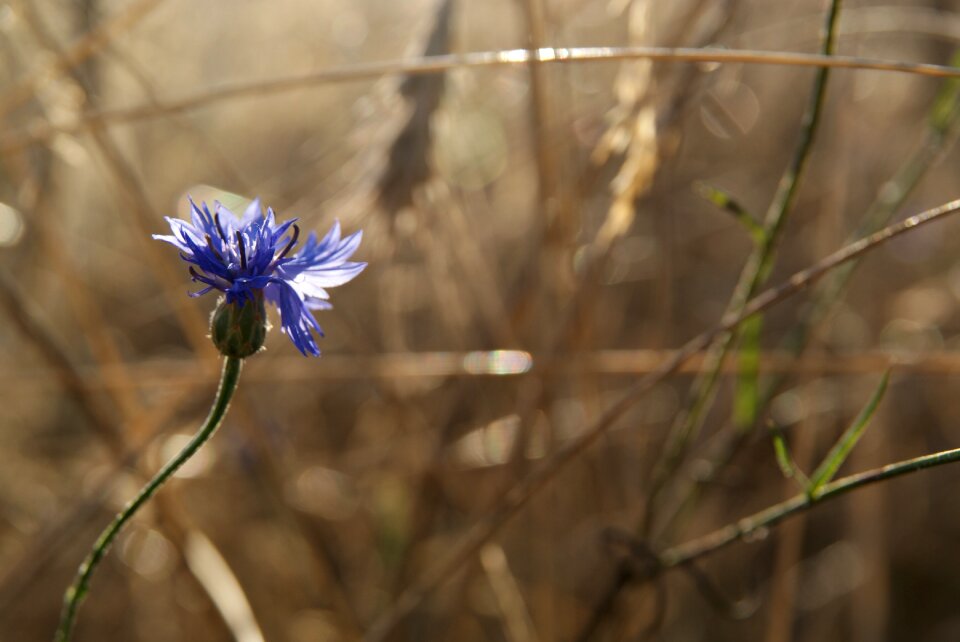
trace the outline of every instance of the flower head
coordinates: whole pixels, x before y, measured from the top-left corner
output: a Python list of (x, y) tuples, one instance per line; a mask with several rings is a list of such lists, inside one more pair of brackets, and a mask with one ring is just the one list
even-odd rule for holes
[(213, 214), (204, 202), (198, 206), (190, 199), (192, 222), (167, 217), (173, 235), (154, 235), (155, 239), (166, 241), (180, 249), (182, 259), (191, 264), (189, 270), (193, 281), (201, 283), (206, 287), (189, 295), (197, 297), (216, 289), (225, 294), (224, 304), (238, 310), (246, 304), (261, 306), (264, 300), (277, 306), (280, 312), (282, 329), (304, 355), (319, 356), (320, 352), (311, 330), (323, 336), (322, 330), (311, 311), (331, 308), (327, 288), (347, 283), (366, 267), (366, 263), (348, 261), (361, 242), (362, 231), (341, 239), (339, 222), (335, 224), (321, 241), (312, 231), (298, 250), (294, 251), (299, 239), (300, 231), (295, 219), (278, 224), (272, 209), (262, 213), (259, 199), (253, 201), (242, 216), (238, 217), (221, 204), (215, 202)]

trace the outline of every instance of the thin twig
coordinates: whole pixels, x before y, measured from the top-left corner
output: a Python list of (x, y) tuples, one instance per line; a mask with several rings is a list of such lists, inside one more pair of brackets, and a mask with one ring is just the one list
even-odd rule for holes
[(93, 430), (103, 442), (117, 461), (121, 460), (126, 450), (122, 433), (99, 398), (93, 395), (87, 386), (83, 375), (77, 368), (49, 325), (34, 305), (19, 292), (11, 278), (0, 271), (0, 308), (14, 323), (30, 344), (34, 346), (53, 370), (60, 384), (88, 421)]
[[(409, 76), (404, 78), (397, 89), (408, 111), (405, 123), (399, 128), (386, 153), (387, 163), (377, 181), (377, 200), (389, 214), (393, 214), (413, 204), (415, 191), (430, 180), (432, 172), (431, 156), (433, 141), (433, 125), (434, 117), (441, 104), (446, 86), (446, 77), (443, 73), (432, 76)], [(439, 0), (433, 25), (423, 49), (424, 56), (441, 55), (449, 53), (453, 5), (452, 0)], [(384, 151), (377, 149), (374, 153), (381, 155)]]
[[(113, 463), (110, 471), (100, 477), (93, 488), (67, 509), (57, 512), (54, 518), (38, 529), (17, 559), (6, 566), (0, 577), (0, 614), (16, 606), (17, 601), (27, 596), (27, 589), (44, 575), (51, 563), (70, 543), (79, 529), (101, 514), (102, 509), (121, 478), (141, 461), (145, 452), (154, 445), (168, 431), (167, 420), (179, 410), (183, 404), (177, 400), (158, 409), (149, 416), (155, 425), (148, 437), (127, 448), (123, 455)], [(177, 533), (166, 532), (175, 539), (182, 528), (178, 527)]]
[[(390, 381), (443, 378), (482, 379), (521, 377), (531, 373), (541, 378), (564, 377), (581, 374), (615, 377), (642, 375), (659, 370), (674, 351), (666, 349), (584, 351), (566, 355), (551, 355), (511, 350), (472, 351), (417, 351), (369, 356), (353, 354), (325, 354), (322, 361), (315, 363), (305, 362), (299, 356), (277, 358), (269, 362), (269, 367), (251, 364), (246, 379), (262, 385), (281, 386), (293, 383), (374, 380)], [(798, 357), (788, 349), (760, 352), (760, 369), (764, 374), (829, 375), (877, 374), (891, 367), (903, 372), (943, 375), (960, 373), (960, 355), (940, 350), (910, 351), (880, 349)], [(204, 373), (183, 373), (196, 363), (191, 357), (181, 357), (156, 362), (128, 363), (122, 370), (130, 375), (128, 380), (119, 380), (119, 368), (107, 364), (100, 367), (77, 365), (76, 370), (90, 391), (101, 392), (119, 387), (148, 390), (182, 390), (202, 385), (209, 379)], [(15, 382), (36, 391), (51, 388), (47, 370), (43, 368), (18, 369), (7, 365), (0, 367), (0, 388)], [(697, 374), (706, 368), (705, 352), (698, 352), (675, 371), (679, 375)], [(728, 358), (720, 369), (724, 375), (739, 374), (739, 365)]]
[(373, 80), (386, 76), (436, 74), (459, 68), (484, 68), (523, 65), (531, 63), (581, 63), (647, 59), (659, 62), (741, 64), (885, 71), (943, 78), (960, 78), (960, 68), (944, 65), (848, 56), (826, 56), (818, 54), (747, 50), (728, 50), (708, 48), (626, 47), (575, 47), (571, 48), (542, 48), (536, 51), (521, 49), (475, 52), (426, 57), (417, 59), (352, 64), (309, 73), (258, 81), (237, 82), (164, 102), (88, 112), (69, 123), (39, 123), (0, 138), (0, 153), (9, 153), (62, 133), (74, 133), (83, 129), (164, 117), (239, 98), (259, 97), (333, 83)]
[(25, 104), (47, 83), (55, 79), (58, 75), (72, 70), (106, 46), (121, 32), (130, 29), (160, 5), (163, 0), (139, 0), (128, 5), (122, 10), (102, 21), (92, 29), (81, 36), (78, 40), (63, 51), (58, 53), (52, 62), (45, 62), (39, 65), (26, 76), (18, 80), (0, 95), (0, 119), (13, 110)]
[[(189, 304), (182, 294), (182, 276), (177, 275), (172, 264), (164, 259), (157, 244), (149, 239), (149, 231), (161, 217), (152, 206), (146, 189), (134, 168), (125, 158), (119, 148), (104, 130), (96, 129), (90, 131), (93, 146), (101, 153), (110, 173), (117, 182), (134, 215), (133, 220), (139, 225), (141, 233), (137, 237), (141, 242), (145, 256), (163, 286), (162, 291), (168, 298), (185, 335), (198, 355), (207, 358), (200, 361), (201, 365), (212, 372), (212, 357), (215, 351), (205, 335), (206, 320), (196, 307)], [(33, 36), (44, 50), (60, 57), (64, 54), (54, 35), (31, 4), (18, 0), (16, 4)], [(83, 92), (85, 99), (89, 101), (95, 95), (84, 78), (74, 68), (68, 67), (66, 71), (77, 88)]]
[[(528, 66), (530, 81), (529, 121), (535, 151), (539, 205), (545, 228), (552, 231), (549, 235), (561, 239), (569, 236), (572, 224), (560, 212), (569, 209), (558, 202), (564, 199), (558, 198), (559, 174), (556, 156), (552, 148), (556, 145), (551, 139), (550, 132), (553, 126), (553, 115), (555, 110), (548, 99), (548, 84), (544, 69), (531, 57)], [(547, 39), (545, 9), (541, 0), (524, 0), (522, 4), (526, 23), (528, 44), (532, 53), (544, 47)]]

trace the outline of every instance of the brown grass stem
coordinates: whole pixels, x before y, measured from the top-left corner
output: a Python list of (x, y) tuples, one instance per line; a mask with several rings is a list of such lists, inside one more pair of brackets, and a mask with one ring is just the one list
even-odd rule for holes
[(229, 83), (180, 98), (121, 108), (104, 109), (80, 114), (73, 121), (57, 123), (38, 122), (31, 126), (0, 137), (0, 153), (9, 153), (62, 133), (74, 133), (87, 128), (141, 121), (190, 111), (239, 98), (249, 98), (295, 91), (326, 84), (370, 80), (396, 75), (418, 75), (444, 73), (452, 69), (504, 67), (537, 63), (547, 64), (603, 62), (643, 59), (669, 63), (730, 64), (745, 64), (796, 67), (884, 71), (942, 78), (960, 78), (960, 68), (944, 65), (851, 56), (826, 56), (822, 54), (704, 48), (634, 46), (630, 47), (586, 47), (497, 50), (423, 57), (418, 59), (360, 63), (265, 80)]

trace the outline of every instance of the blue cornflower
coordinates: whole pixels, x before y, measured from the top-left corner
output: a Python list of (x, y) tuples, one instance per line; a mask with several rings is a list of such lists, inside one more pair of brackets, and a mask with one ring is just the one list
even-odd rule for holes
[(264, 300), (276, 305), (280, 312), (282, 329), (304, 355), (319, 356), (320, 352), (311, 330), (323, 336), (322, 330), (311, 311), (331, 308), (327, 288), (347, 283), (366, 267), (366, 263), (347, 261), (360, 245), (362, 235), (360, 231), (341, 239), (338, 221), (321, 241), (312, 231), (298, 252), (291, 253), (297, 244), (300, 232), (295, 219), (277, 224), (273, 210), (262, 213), (259, 199), (253, 201), (240, 218), (221, 204), (215, 202), (213, 214), (203, 202), (199, 207), (190, 199), (192, 222), (167, 217), (174, 235), (154, 235), (155, 239), (166, 241), (180, 249), (182, 259), (191, 264), (189, 271), (194, 281), (206, 285), (201, 290), (189, 294), (195, 297), (216, 290), (225, 294), (224, 305), (233, 310), (242, 310), (247, 302), (262, 308)]

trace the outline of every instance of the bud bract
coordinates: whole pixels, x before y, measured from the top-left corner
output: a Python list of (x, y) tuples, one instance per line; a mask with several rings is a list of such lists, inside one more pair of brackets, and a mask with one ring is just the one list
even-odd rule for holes
[(211, 318), (211, 338), (221, 354), (230, 357), (245, 358), (254, 354), (261, 349), (264, 343), (268, 326), (263, 296), (261, 292), (255, 292), (252, 299), (240, 300), (228, 304), (224, 298), (220, 301)]

